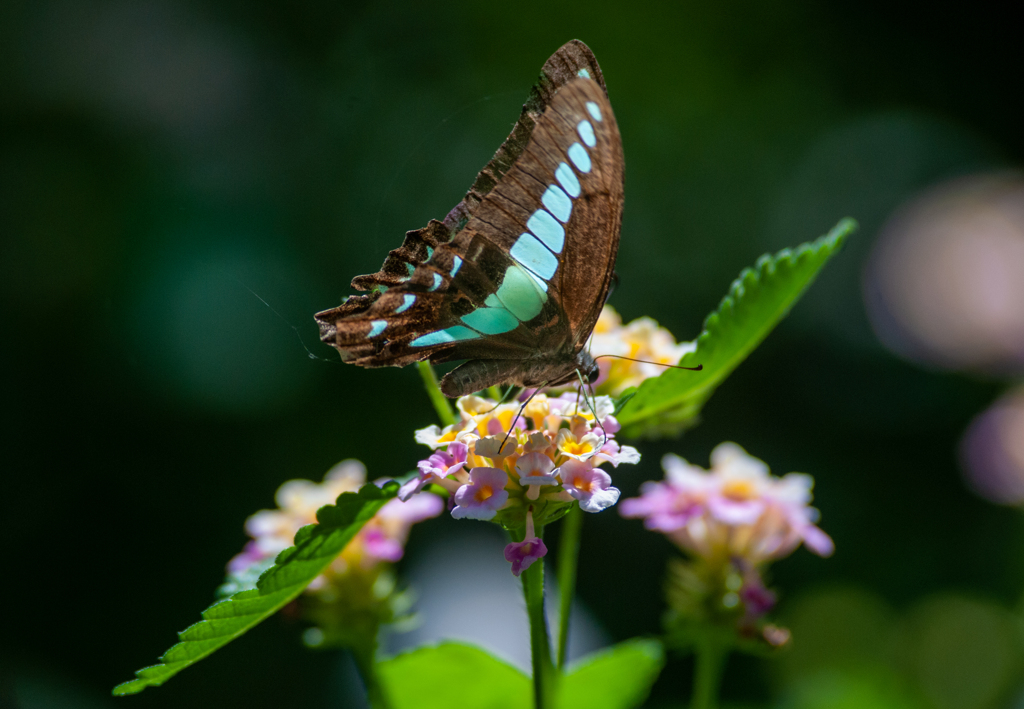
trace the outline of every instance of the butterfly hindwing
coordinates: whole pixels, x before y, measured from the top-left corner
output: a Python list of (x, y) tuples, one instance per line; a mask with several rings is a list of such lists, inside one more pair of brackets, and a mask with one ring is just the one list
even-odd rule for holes
[(426, 228), (408, 233), (402, 247), (391, 252), (380, 273), (354, 278), (352, 286), (372, 293), (350, 297), (342, 306), (318, 314), (322, 339), (337, 347), (345, 360), (364, 366), (401, 366), (427, 357), (436, 362), (460, 359), (507, 363), (481, 367), (494, 382), (530, 379), (529, 372), (572, 371), (574, 358), (591, 332), (607, 292), (618, 244), (622, 197), (622, 145), (596, 60), (583, 43), (570, 42), (549, 59), (519, 121), (496, 155), (479, 174), (472, 189), (443, 222), (432, 221)]

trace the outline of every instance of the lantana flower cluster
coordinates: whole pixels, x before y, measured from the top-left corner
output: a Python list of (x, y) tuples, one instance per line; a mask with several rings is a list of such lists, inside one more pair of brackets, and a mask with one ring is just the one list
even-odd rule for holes
[[(712, 611), (742, 612), (741, 625), (755, 625), (774, 605), (776, 596), (763, 585), (762, 572), (769, 563), (788, 555), (801, 544), (820, 556), (829, 556), (835, 548), (830, 537), (817, 526), (818, 511), (810, 506), (813, 479), (806, 474), (790, 473), (780, 478), (770, 475), (768, 466), (733, 443), (722, 443), (711, 452), (711, 470), (706, 470), (670, 453), (663, 460), (665, 481), (643, 483), (640, 497), (624, 500), (619, 510), (624, 517), (642, 518), (647, 529), (664, 534), (693, 559), (691, 581), (685, 581), (686, 574), (676, 574), (687, 590), (677, 594), (677, 600), (687, 595), (704, 594), (700, 600), (712, 602)], [(690, 615), (697, 613), (693, 597), (686, 604)]]
[(665, 369), (662, 365), (676, 365), (685, 354), (695, 351), (696, 342), (677, 343), (672, 333), (648, 317), (640, 317), (624, 325), (621, 317), (610, 305), (605, 305), (595, 326), (589, 346), (590, 351), (596, 355), (615, 355), (645, 361), (639, 362), (609, 357), (596, 360), (602, 374), (595, 383), (597, 393), (618, 397), (628, 388), (638, 386), (646, 379), (660, 375)]
[(768, 466), (762, 461), (749, 455), (736, 443), (722, 443), (711, 454), (712, 469), (706, 470), (670, 453), (662, 460), (666, 475), (665, 482), (646, 482), (641, 489), (641, 496), (624, 501), (620, 510), (623, 516), (643, 518), (648, 529), (664, 533), (681, 548), (696, 556), (712, 561), (741, 558), (756, 566), (786, 556), (802, 543), (821, 556), (829, 556), (834, 548), (831, 538), (815, 525), (819, 515), (810, 505), (813, 479), (806, 474), (790, 473), (781, 478), (770, 475)]
[(589, 404), (586, 397), (574, 392), (555, 397), (535, 393), (523, 407), (519, 402), (502, 403), (476, 396), (461, 397), (456, 403), (460, 420), (444, 429), (434, 425), (416, 432), (416, 440), (436, 451), (418, 464), (419, 474), (400, 488), (399, 499), (408, 500), (430, 483), (447, 490), (452, 517), (495, 521), (523, 540), (509, 544), (504, 553), (517, 576), (548, 551), (534, 530), (561, 517), (575, 501), (585, 512), (598, 512), (615, 504), (620, 496), (609, 474), (599, 466), (637, 463), (641, 457), (635, 448), (618, 444), (614, 436), (620, 427), (613, 414), (614, 406), (610, 397), (598, 396)]
[[(445, 505), (437, 495), (425, 495), (406, 502), (395, 498), (389, 501), (363, 527), (325, 571), (310, 583), (305, 591), (319, 605), (309, 614), (320, 625), (343, 626), (354, 618), (374, 616), (382, 622), (390, 621), (390, 602), (394, 590), (393, 581), (387, 572), (390, 565), (402, 558), (412, 524), (439, 515)], [(336, 501), (340, 493), (357, 491), (366, 481), (366, 469), (360, 461), (350, 459), (340, 462), (326, 474), (322, 483), (299, 479), (288, 481), (281, 485), (275, 496), (278, 509), (258, 511), (247, 519), (244, 527), (252, 540), (228, 564), (229, 579), (221, 593), (231, 593), (254, 585), (260, 573), (270, 566), (281, 551), (293, 545), (296, 532), (304, 526), (315, 523), (317, 510)]]

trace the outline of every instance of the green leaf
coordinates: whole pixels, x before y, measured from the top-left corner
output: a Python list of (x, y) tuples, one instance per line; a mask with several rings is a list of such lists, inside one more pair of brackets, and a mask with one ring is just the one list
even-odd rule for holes
[(620, 394), (618, 398), (614, 400), (614, 408), (613, 415), (618, 416), (621, 411), (636, 394), (637, 392), (637, 387), (629, 387)]
[(482, 709), (521, 709), (532, 705), (532, 684), (530, 678), (518, 670), (477, 647), (455, 642), (444, 642), (434, 646), (421, 647), (381, 662), (378, 666), (378, 677), (392, 709), (450, 709), (454, 707), (472, 707)]
[(590, 709), (625, 709), (638, 706), (644, 701), (664, 665), (664, 653), (661, 643), (655, 640), (635, 638), (586, 657), (571, 667), (559, 686), (557, 706), (561, 709), (571, 709), (575, 707)]
[(341, 494), (335, 504), (323, 507), (317, 513), (318, 523), (305, 526), (295, 536), (295, 545), (280, 553), (272, 567), (262, 574), (255, 589), (242, 591), (207, 608), (202, 614), (203, 620), (179, 633), (180, 642), (169, 649), (160, 659), (159, 664), (139, 670), (135, 679), (114, 687), (113, 695), (135, 694), (150, 686), (158, 686), (183, 669), (202, 659), (267, 618), (300, 594), (337, 556), (360, 530), (397, 492), (399, 484), (392, 482), (379, 489), (375, 484), (366, 484), (357, 492), (349, 492)]
[[(378, 675), (392, 709), (445, 709), (462, 706), (486, 709), (521, 709), (532, 705), (532, 683), (530, 678), (518, 670), (477, 647), (455, 642), (444, 642), (435, 646), (421, 647), (378, 664)], [(564, 709), (578, 707), (590, 709), (624, 709), (637, 706), (646, 698), (664, 663), (664, 655), (661, 644), (655, 640), (634, 639), (591, 655), (574, 664), (559, 684), (557, 708)]]
[(811, 243), (802, 244), (794, 250), (785, 249), (773, 256), (765, 255), (758, 259), (753, 269), (745, 269), (733, 283), (717, 309), (707, 317), (695, 351), (684, 356), (678, 363), (683, 366), (703, 365), (703, 370), (698, 372), (669, 369), (659, 376), (644, 381), (617, 417), (623, 428), (622, 436), (651, 438), (672, 435), (694, 425), (702, 406), (721, 383), (765, 338), (795, 303), (857, 225), (852, 219), (843, 219), (826, 235)]

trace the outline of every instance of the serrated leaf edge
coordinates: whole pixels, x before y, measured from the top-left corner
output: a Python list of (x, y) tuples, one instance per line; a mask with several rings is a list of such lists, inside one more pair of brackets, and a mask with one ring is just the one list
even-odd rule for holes
[[(811, 242), (805, 242), (794, 249), (785, 248), (773, 255), (765, 253), (755, 261), (754, 267), (744, 268), (733, 282), (717, 308), (706, 317), (700, 334), (696, 339), (696, 348), (682, 357), (677, 364), (690, 365), (699, 362), (703, 344), (713, 337), (723, 317), (734, 310), (749, 288), (760, 286), (766, 276), (775, 275), (780, 264), (797, 265), (804, 259), (816, 256), (823, 251), (829, 251), (829, 258), (838, 250), (858, 225), (852, 218), (844, 218), (826, 234)], [(705, 393), (709, 395), (764, 338), (754, 341), (751, 347), (737, 352), (718, 377), (710, 377), (700, 386), (690, 391), (690, 400), (700, 400)], [(636, 425), (646, 419), (671, 410), (678, 406), (678, 402), (670, 400), (662, 404), (642, 406), (638, 412), (643, 414), (641, 418), (618, 417), (624, 427)], [(775, 314), (775, 321), (781, 320), (799, 299), (799, 295)], [(644, 387), (653, 386), (658, 376), (642, 383), (636, 394), (641, 394)], [(619, 414), (626, 414), (637, 397), (633, 397), (623, 408)], [(816, 272), (804, 287), (809, 287), (817, 277)]]
[[(316, 540), (343, 528), (351, 532), (349, 542), (373, 514), (364, 515), (368, 505), (379, 503), (380, 507), (397, 494), (398, 484), (390, 481), (382, 488), (368, 482), (356, 492), (341, 493), (334, 505), (328, 505), (317, 511), (318, 524), (305, 526), (296, 533), (297, 544), (282, 551), (275, 560), (275, 564), (262, 573), (255, 589), (248, 589), (216, 602), (201, 613), (202, 619), (179, 632), (180, 641), (166, 651), (156, 664), (145, 667), (136, 672), (136, 678), (117, 685), (111, 692), (117, 697), (138, 693), (150, 686), (159, 686), (186, 667), (197, 662), (251, 629), (256, 623), (242, 623), (239, 629), (230, 633), (217, 634), (201, 638), (188, 637), (200, 634), (198, 630), (218, 621), (238, 620), (256, 616), (268, 617), (299, 595), (319, 572), (304, 583), (293, 584), (266, 592), (262, 592), (290, 559), (295, 558), (301, 546), (314, 544)], [(332, 516), (327, 509), (343, 507), (347, 510), (356, 501), (352, 498), (361, 498), (361, 503), (347, 525), (325, 522)], [(209, 643), (215, 646), (201, 651), (199, 655), (181, 660), (164, 660), (184, 648), (199, 645)], [(242, 610), (247, 602), (261, 601), (265, 603), (272, 598), (270, 603), (251, 611)], [(320, 571), (335, 558), (336, 554), (327, 554)], [(230, 607), (243, 611), (236, 614), (219, 614)], [(300, 541), (300, 534), (312, 527), (316, 528), (304, 534)], [(353, 529), (361, 516), (363, 522)]]

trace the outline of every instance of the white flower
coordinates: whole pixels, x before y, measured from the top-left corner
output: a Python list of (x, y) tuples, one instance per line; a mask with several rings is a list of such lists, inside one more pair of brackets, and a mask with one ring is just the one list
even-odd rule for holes
[(476, 437), (472, 428), (467, 428), (468, 421), (463, 421), (446, 427), (442, 429), (435, 424), (416, 431), (414, 435), (416, 442), (427, 446), (435, 450), (442, 448), (455, 441), (467, 442)]

